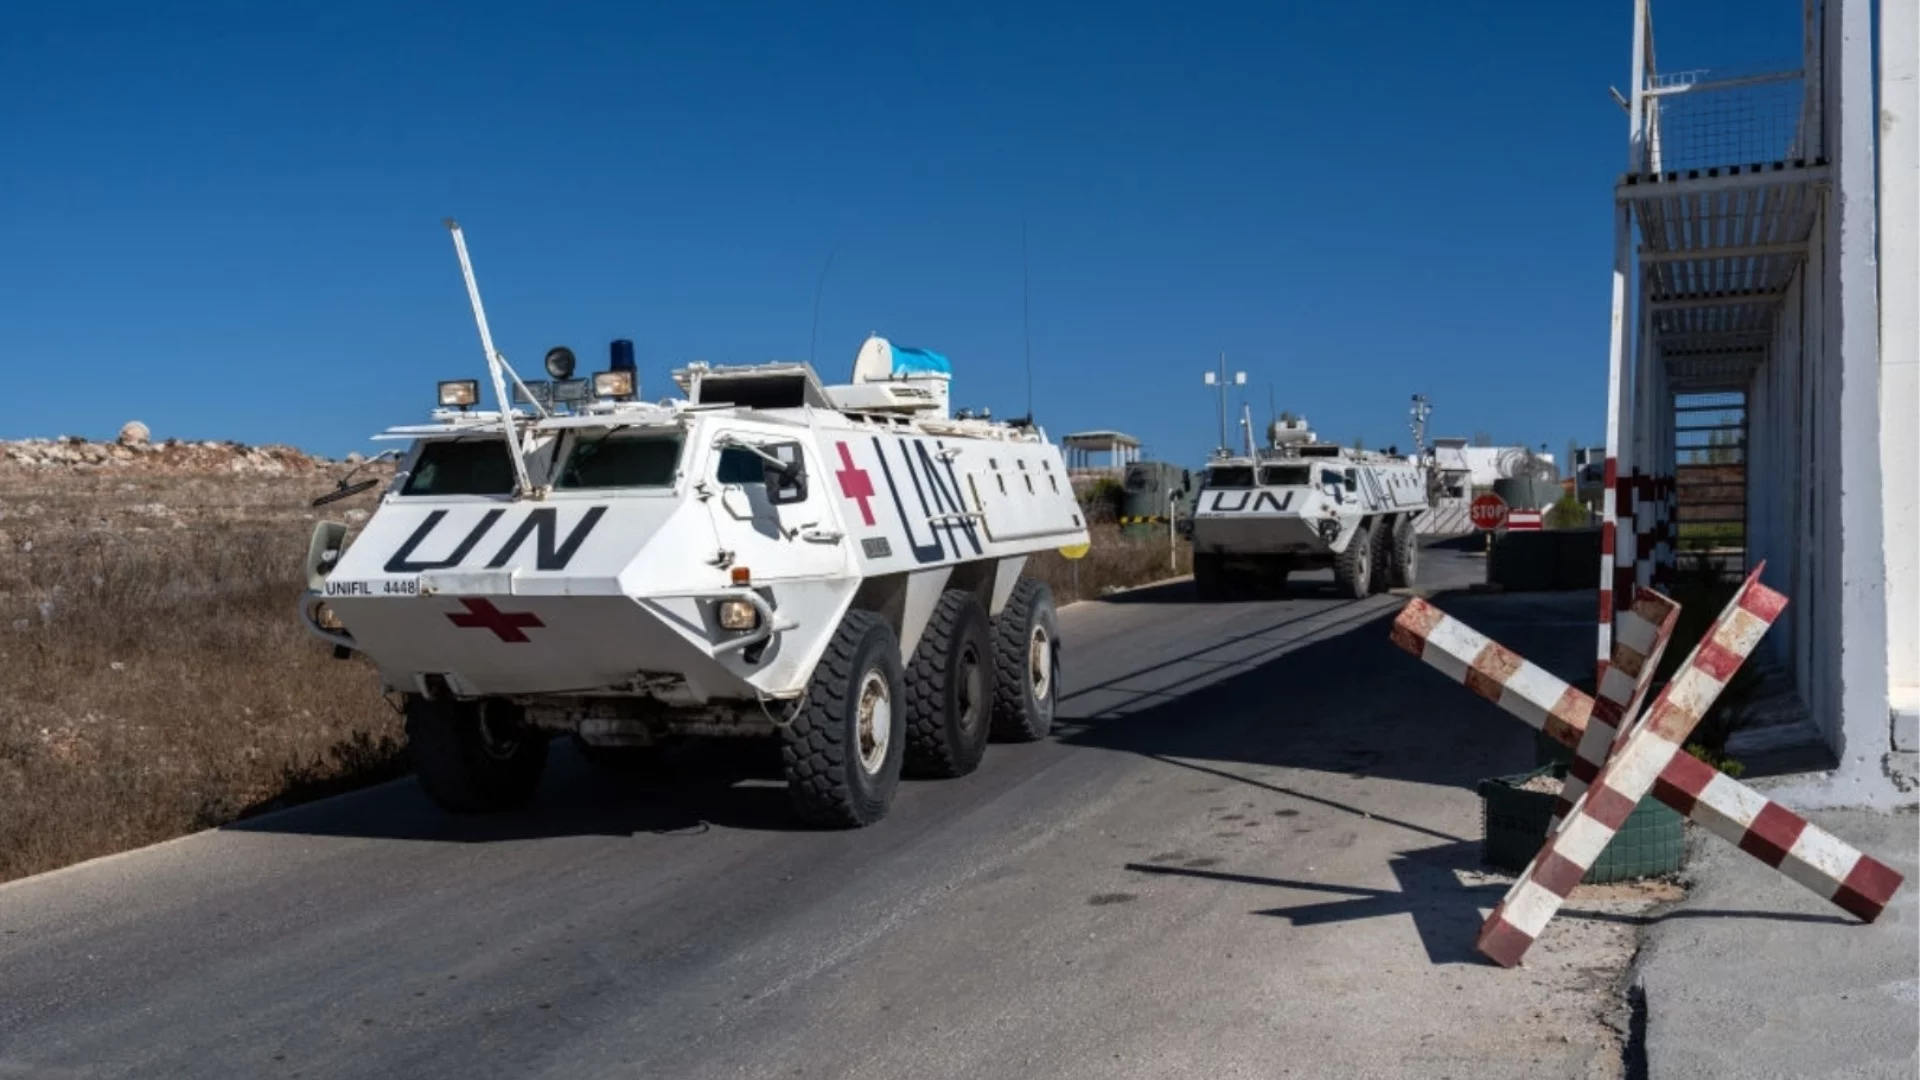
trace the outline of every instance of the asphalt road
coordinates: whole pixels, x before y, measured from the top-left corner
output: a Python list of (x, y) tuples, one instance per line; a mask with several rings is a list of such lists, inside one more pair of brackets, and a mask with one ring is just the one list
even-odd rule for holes
[[(439, 815), (409, 781), (0, 887), (0, 1076), (669, 1076), (674, 1077), (1609, 1076), (1619, 1047), (1598, 1023), (1631, 945), (1630, 920), (1599, 906), (1561, 921), (1520, 971), (1504, 972), (1473, 958), (1473, 931), (1504, 888), (1475, 879), (1479, 778), (1531, 764), (1527, 733), (1387, 643), (1400, 597), (1338, 601), (1307, 579), (1293, 598), (1198, 606), (1184, 582), (1064, 609), (1065, 689), (1056, 737), (1037, 745), (992, 747), (980, 772), (961, 780), (908, 782), (885, 822), (853, 833), (798, 831), (767, 757), (718, 753), (667, 788), (617, 781), (559, 752), (535, 807), (484, 821)], [(1472, 556), (1430, 549), (1422, 583), (1459, 584), (1482, 572)]]

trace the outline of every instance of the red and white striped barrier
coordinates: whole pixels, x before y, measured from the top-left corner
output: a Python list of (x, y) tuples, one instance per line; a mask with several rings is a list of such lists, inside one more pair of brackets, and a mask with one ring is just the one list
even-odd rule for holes
[(1501, 966), (1512, 967), (1521, 959), (1637, 805), (1653, 788), (1664, 769), (1684, 753), (1683, 743), (1786, 604), (1786, 597), (1758, 583), (1758, 566), (1646, 713), (1628, 720), (1620, 747), (1572, 809), (1563, 825), (1548, 840), (1483, 926), (1476, 947)]
[(1538, 510), (1525, 510), (1518, 509), (1510, 511), (1507, 518), (1506, 529), (1511, 532), (1520, 532), (1543, 531), (1543, 513)]
[(1395, 644), (1564, 746), (1577, 747), (1594, 704), (1589, 696), (1418, 597), (1408, 602), (1389, 631)]
[(1680, 606), (1670, 598), (1648, 589), (1638, 589), (1630, 606), (1616, 618), (1610, 661), (1600, 678), (1587, 727), (1577, 746), (1552, 817), (1553, 827), (1557, 827), (1618, 746), (1624, 722), (1636, 715), (1677, 622)]
[[(1682, 752), (1661, 768), (1650, 794), (1696, 824), (1763, 860), (1786, 876), (1866, 922), (1875, 920), (1903, 882), (1901, 875), (1755, 791)], [(1578, 749), (1598, 704), (1594, 699), (1424, 601), (1411, 600), (1392, 626), (1392, 640), (1404, 649), (1560, 743)], [(1640, 617), (1653, 624), (1655, 611), (1642, 606)], [(1649, 650), (1645, 671), (1658, 664), (1658, 654)]]

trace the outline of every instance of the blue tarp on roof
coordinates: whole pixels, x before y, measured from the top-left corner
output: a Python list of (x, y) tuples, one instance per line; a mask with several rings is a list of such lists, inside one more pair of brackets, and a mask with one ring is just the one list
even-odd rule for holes
[(895, 376), (931, 373), (951, 374), (950, 362), (945, 355), (931, 350), (892, 345), (892, 372)]

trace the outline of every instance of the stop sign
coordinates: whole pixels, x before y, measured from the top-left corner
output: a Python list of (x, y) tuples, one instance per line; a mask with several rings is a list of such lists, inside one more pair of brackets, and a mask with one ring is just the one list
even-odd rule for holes
[(1470, 508), (1470, 519), (1477, 528), (1490, 531), (1501, 527), (1506, 521), (1508, 510), (1506, 502), (1495, 493), (1484, 493), (1473, 498)]

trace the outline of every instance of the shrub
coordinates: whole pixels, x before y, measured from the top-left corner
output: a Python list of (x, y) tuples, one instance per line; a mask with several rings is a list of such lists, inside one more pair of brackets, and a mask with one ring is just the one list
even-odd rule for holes
[(1544, 516), (1544, 524), (1547, 529), (1556, 530), (1567, 530), (1587, 528), (1591, 525), (1592, 520), (1586, 504), (1570, 492), (1565, 494), (1549, 508)]

